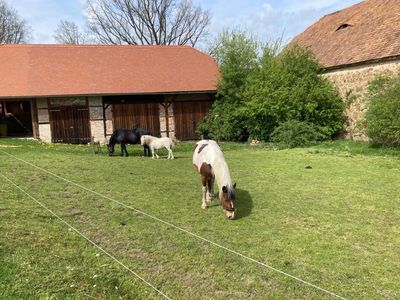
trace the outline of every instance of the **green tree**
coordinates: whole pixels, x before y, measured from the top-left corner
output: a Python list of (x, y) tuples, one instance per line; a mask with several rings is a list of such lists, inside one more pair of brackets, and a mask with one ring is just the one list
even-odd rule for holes
[(238, 109), (245, 102), (244, 93), (247, 79), (258, 65), (258, 54), (259, 46), (258, 42), (241, 31), (224, 31), (216, 40), (211, 47), (210, 53), (216, 60), (219, 66), (221, 74), (221, 79), (218, 85), (217, 99), (213, 105), (210, 115), (201, 123), (198, 130), (202, 133), (210, 133), (212, 137), (217, 139), (232, 140), (239, 136), (246, 127), (245, 118)]

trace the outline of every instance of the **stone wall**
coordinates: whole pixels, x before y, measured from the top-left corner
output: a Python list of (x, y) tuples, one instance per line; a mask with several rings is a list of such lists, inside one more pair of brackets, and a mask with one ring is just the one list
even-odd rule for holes
[[(167, 103), (161, 104), (159, 106), (160, 131), (162, 137), (166, 137), (167, 136), (173, 140), (177, 139), (175, 137), (175, 126), (174, 115), (173, 104), (172, 102), (168, 102), (168, 118), (167, 119), (166, 113), (165, 106)], [(166, 98), (167, 101), (170, 100), (167, 96)], [(168, 125), (167, 127), (167, 123), (168, 121)]]
[(105, 109), (105, 113), (106, 121), (105, 119), (106, 129), (106, 138), (109, 138), (112, 134), (114, 130), (113, 120), (112, 111), (112, 105), (110, 105)]
[(51, 142), (51, 131), (50, 127), (49, 118), (48, 101), (47, 98), (39, 98), (37, 99), (36, 100), (37, 113), (38, 121), (38, 136), (41, 141), (47, 142)]
[(95, 142), (99, 142), (104, 145), (106, 141), (105, 136), (105, 131), (103, 119), (103, 114), (102, 97), (100, 96), (94, 96), (92, 97), (88, 97), (89, 113), (89, 118), (91, 135), (94, 139)]
[(374, 79), (378, 75), (400, 75), (400, 60), (396, 61), (384, 62), (367, 65), (351, 67), (344, 69), (328, 71), (323, 75), (337, 86), (340, 94), (346, 106), (346, 138), (357, 140), (366, 140), (367, 138), (364, 133), (363, 121), (367, 106), (366, 105), (367, 87), (369, 82)]

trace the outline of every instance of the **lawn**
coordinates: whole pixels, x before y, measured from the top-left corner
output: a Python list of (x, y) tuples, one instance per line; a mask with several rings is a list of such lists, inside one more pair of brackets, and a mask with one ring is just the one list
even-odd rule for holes
[[(176, 160), (170, 161), (163, 156), (158, 161), (143, 157), (140, 146), (129, 146), (130, 157), (108, 157), (105, 153), (94, 155), (89, 146), (53, 145), (24, 140), (0, 139), (0, 174), (5, 176), (144, 279), (173, 299), (332, 299), (331, 295), (213, 245), (103, 197), (99, 194), (133, 207), (259, 261), (346, 298), (371, 299), (400, 299), (400, 150), (373, 149), (362, 143), (339, 141), (299, 149), (279, 150), (261, 145), (222, 144), (232, 177), (237, 183), (237, 219), (229, 222), (218, 205), (201, 210), (201, 188), (199, 179), (193, 170), (191, 159), (192, 143), (178, 144), (174, 150)], [(160, 295), (144, 283), (0, 176), (0, 299), (7, 299), (159, 299)], [(99, 193), (95, 194), (7, 155), (3, 151)]]

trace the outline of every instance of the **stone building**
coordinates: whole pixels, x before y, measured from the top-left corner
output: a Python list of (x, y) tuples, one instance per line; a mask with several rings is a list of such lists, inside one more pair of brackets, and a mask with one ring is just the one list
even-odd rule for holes
[(366, 138), (363, 132), (363, 121), (366, 108), (366, 95), (368, 83), (378, 75), (400, 75), (400, 0), (367, 0), (325, 16), (296, 37), (293, 41), (311, 50), (315, 56), (325, 68), (325, 76), (337, 86), (346, 105), (347, 113), (346, 133), (349, 138), (361, 140)]
[(183, 46), (147, 46), (51, 45), (0, 45), (0, 69), (1, 73), (0, 88), (0, 135), (15, 136), (30, 136), (48, 142), (77, 143), (88, 143), (93, 136), (95, 140), (103, 142), (116, 128), (148, 128), (155, 136), (169, 136), (181, 140), (196, 139), (197, 135), (195, 131), (198, 123), (208, 111), (214, 99), (219, 75), (217, 64), (213, 58), (191, 47)]

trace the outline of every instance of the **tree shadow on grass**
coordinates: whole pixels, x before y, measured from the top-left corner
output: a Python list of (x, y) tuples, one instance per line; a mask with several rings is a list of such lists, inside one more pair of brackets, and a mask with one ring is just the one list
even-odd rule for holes
[(236, 190), (236, 194), (235, 207), (236, 208), (235, 219), (240, 219), (248, 216), (251, 214), (253, 207), (253, 201), (248, 191), (237, 188)]

